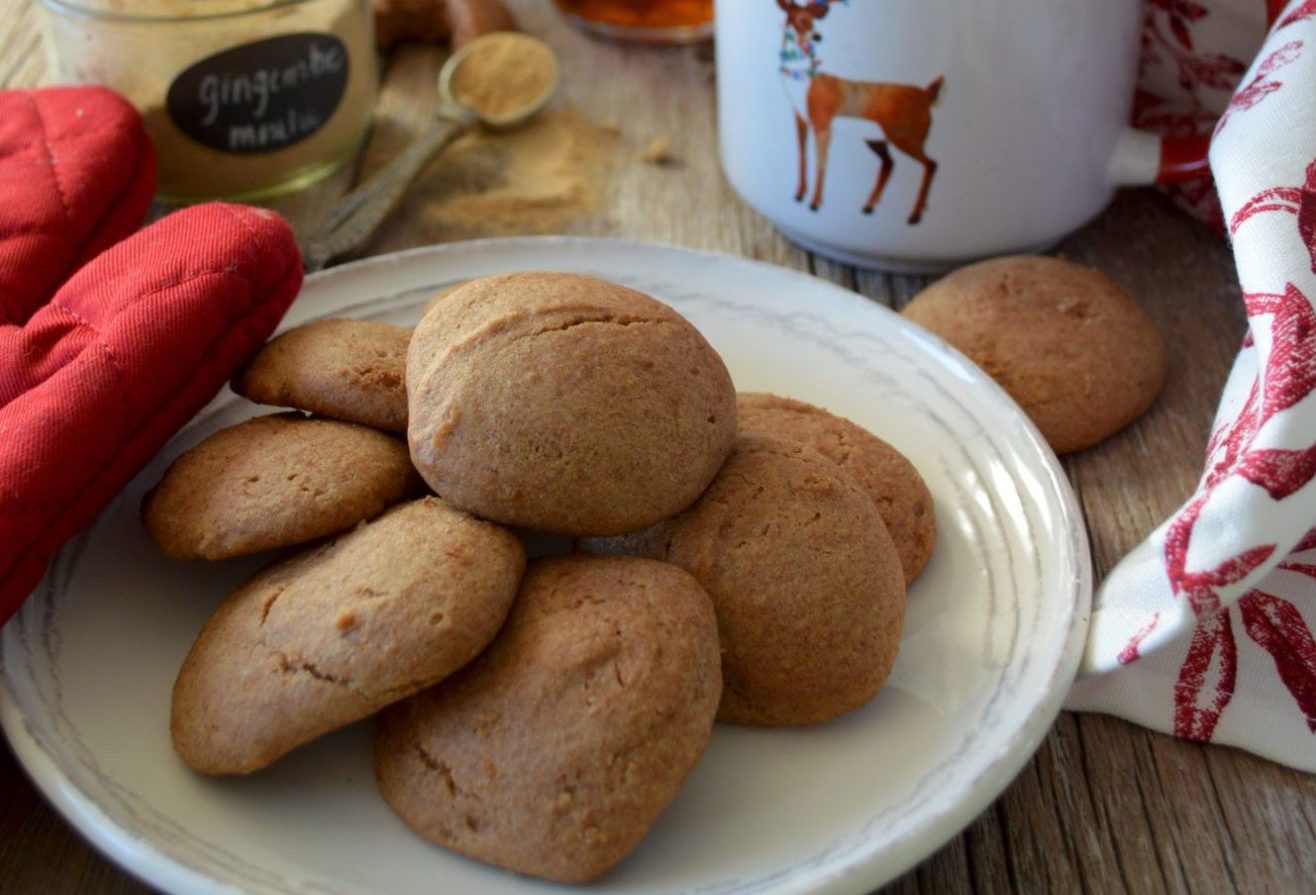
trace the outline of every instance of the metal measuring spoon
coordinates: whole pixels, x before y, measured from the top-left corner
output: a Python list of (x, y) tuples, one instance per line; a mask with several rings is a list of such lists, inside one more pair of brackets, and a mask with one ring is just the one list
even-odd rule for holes
[[(511, 128), (523, 123), (541, 110), (554, 95), (559, 79), (559, 68), (556, 56), (548, 45), (534, 37), (512, 32), (497, 32), (474, 39), (449, 57), (438, 75), (439, 105), (434, 124), (373, 175), (341, 199), (321, 225), (303, 239), (303, 264), (307, 271), (319, 271), (333, 258), (361, 245), (396, 206), (417, 174), (438, 151), (479, 122), (493, 128)], [(490, 52), (496, 41), (523, 41), (527, 50), (541, 53), (551, 66), (550, 78), (541, 93), (520, 107), (501, 114), (485, 114), (461, 104), (453, 93), (453, 78), (464, 62), (483, 52)]]

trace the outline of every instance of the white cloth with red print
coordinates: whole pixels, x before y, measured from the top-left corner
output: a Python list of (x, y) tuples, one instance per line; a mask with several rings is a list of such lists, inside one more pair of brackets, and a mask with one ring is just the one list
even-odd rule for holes
[(1316, 772), (1316, 424), (1316, 0), (1291, 0), (1263, 41), (1265, 8), (1259, 0), (1218, 0), (1212, 9), (1191, 0), (1148, 0), (1137, 124), (1182, 134), (1215, 127), (1210, 157), (1216, 190), (1207, 182), (1176, 197), (1206, 219), (1224, 220), (1233, 245), (1250, 328), (1224, 391), (1208, 447), (1204, 476), (1188, 501), (1113, 569), (1098, 591), (1080, 679), (1067, 700), (1068, 709), (1114, 714), (1187, 739), (1233, 745), (1308, 772)]

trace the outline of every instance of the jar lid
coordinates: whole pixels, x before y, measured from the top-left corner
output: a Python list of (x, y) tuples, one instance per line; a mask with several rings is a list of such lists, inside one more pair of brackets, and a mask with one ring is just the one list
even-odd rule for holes
[(39, 0), (45, 7), (57, 12), (94, 18), (142, 21), (169, 21), (226, 18), (305, 4), (315, 0)]

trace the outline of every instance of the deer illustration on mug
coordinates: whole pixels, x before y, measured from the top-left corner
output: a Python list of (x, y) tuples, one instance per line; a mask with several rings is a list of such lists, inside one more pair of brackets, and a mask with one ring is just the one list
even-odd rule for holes
[(833, 121), (837, 117), (851, 117), (875, 123), (882, 132), (881, 138), (865, 141), (882, 163), (874, 185), (861, 211), (870, 215), (878, 203), (895, 167), (890, 145), (923, 165), (922, 183), (907, 223), (918, 224), (923, 215), (938, 163), (924, 152), (932, 121), (932, 111), (944, 83), (944, 76), (935, 77), (927, 86), (846, 79), (824, 71), (817, 52), (821, 38), (814, 30), (815, 23), (827, 15), (834, 0), (807, 0), (798, 6), (794, 0), (775, 0), (786, 16), (780, 55), (780, 69), (786, 90), (794, 106), (799, 152), (798, 179), (795, 201), (802, 201), (807, 191), (807, 138), (812, 129), (815, 147), (815, 180), (809, 208), (814, 211), (821, 207)]

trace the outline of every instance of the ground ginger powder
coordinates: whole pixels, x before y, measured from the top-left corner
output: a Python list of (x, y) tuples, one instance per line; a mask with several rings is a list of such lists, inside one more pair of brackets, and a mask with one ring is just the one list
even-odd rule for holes
[(580, 110), (569, 105), (547, 109), (514, 130), (477, 129), (457, 140), (414, 182), (396, 219), (407, 224), (384, 234), (372, 251), (386, 251), (431, 242), (493, 236), (558, 232), (600, 208), (621, 141), (619, 136), (594, 122)]
[(513, 32), (504, 32), (484, 37), (474, 43), (451, 76), (450, 90), (457, 102), (478, 114), (482, 118), (496, 120), (507, 118), (531, 107), (553, 89), (558, 78), (557, 63), (550, 49), (538, 41)]

